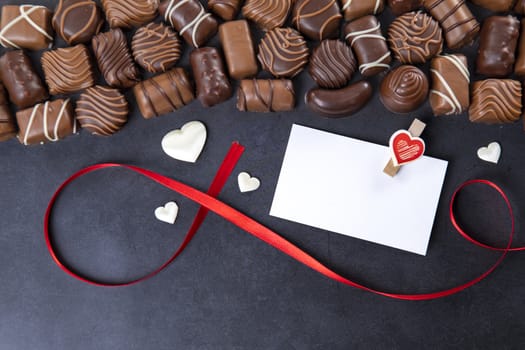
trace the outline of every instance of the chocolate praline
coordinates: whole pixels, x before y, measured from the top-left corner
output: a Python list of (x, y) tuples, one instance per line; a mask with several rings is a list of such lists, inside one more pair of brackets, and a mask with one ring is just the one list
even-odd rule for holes
[(296, 0), (292, 13), (292, 20), (294, 25), (299, 31), (312, 40), (321, 40), (329, 38), (337, 38), (339, 35), (340, 24), (342, 17), (340, 9), (337, 0)]
[(417, 109), (420, 105), (424, 103), (427, 98), (429, 90), (429, 84), (428, 79), (424, 73), (415, 66), (403, 65), (389, 72), (382, 82), (380, 88), (380, 98), (385, 107), (390, 111), (394, 113), (408, 113)]
[(398, 16), (404, 13), (412, 11), (422, 7), (424, 1), (422, 0), (388, 0), (388, 5), (391, 9), (394, 15)]
[(441, 28), (438, 22), (428, 15), (419, 11), (404, 14), (393, 21), (388, 30), (388, 41), (395, 57), (404, 64), (410, 64), (423, 63), (441, 52), (443, 45), (443, 37)]
[(100, 31), (104, 21), (101, 11), (93, 0), (60, 0), (58, 4), (52, 19), (52, 24), (55, 32), (70, 45), (87, 42)]
[(263, 69), (271, 73), (276, 77), (283, 78), (292, 78), (302, 71), (303, 67), (308, 63), (309, 51), (306, 42), (299, 32), (291, 28), (275, 28), (267, 33), (261, 41), (259, 47), (259, 52), (258, 57)]
[(76, 105), (76, 117), (83, 128), (96, 135), (107, 136), (111, 135), (120, 130), (127, 121), (128, 113), (128, 104), (124, 96), (116, 89), (97, 85), (89, 88), (81, 94)]
[(181, 41), (179, 37), (171, 28), (160, 23), (149, 23), (148, 25), (140, 28), (134, 34), (131, 45), (133, 56), (136, 62), (143, 68), (149, 72), (154, 73), (164, 72), (174, 66), (181, 57), (182, 47)]
[(357, 67), (356, 61), (349, 46), (339, 40), (323, 40), (319, 46), (314, 49), (310, 59), (309, 72), (312, 78), (320, 87), (327, 88), (340, 88), (346, 85), (356, 71)]
[(515, 61), (515, 53), (518, 42), (520, 23), (516, 17), (510, 16), (491, 16), (486, 18), (481, 29), (479, 49), (477, 59), (477, 73), (490, 77), (506, 77), (512, 73)]

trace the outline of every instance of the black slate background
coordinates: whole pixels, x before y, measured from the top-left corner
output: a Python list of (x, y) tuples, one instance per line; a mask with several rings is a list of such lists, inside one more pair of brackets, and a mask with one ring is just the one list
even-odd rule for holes
[[(129, 123), (122, 131), (109, 138), (94, 137), (86, 132), (46, 146), (24, 147), (15, 140), (0, 144), (0, 349), (402, 349), (413, 348), (446, 349), (520, 349), (525, 339), (524, 273), (525, 254), (513, 253), (487, 281), (459, 294), (435, 301), (411, 302), (392, 300), (337, 284), (303, 266), (211, 213), (186, 251), (158, 277), (128, 288), (100, 288), (81, 283), (62, 272), (49, 257), (43, 237), (43, 217), (48, 201), (59, 184), (78, 169), (100, 162), (122, 162), (148, 168), (206, 191), (231, 142), (238, 140), (247, 150), (219, 198), (272, 228), (344, 275), (385, 291), (410, 293), (427, 292), (448, 288), (476, 277), (495, 261), (499, 254), (477, 248), (456, 234), (448, 218), (448, 203), (455, 188), (466, 179), (485, 178), (497, 182), (507, 191), (514, 207), (517, 221), (516, 243), (525, 244), (523, 221), (525, 190), (523, 185), (525, 138), (522, 125), (488, 126), (471, 124), (466, 116), (434, 118), (428, 104), (409, 116), (392, 115), (383, 108), (376, 92), (372, 102), (355, 116), (337, 120), (322, 119), (308, 111), (303, 101), (304, 93), (314, 84), (305, 72), (294, 80), (299, 104), (293, 113), (255, 114), (237, 112), (234, 99), (206, 110), (196, 101), (178, 112), (151, 120), (143, 120), (133, 102)], [(268, 215), (291, 125), (296, 123), (385, 145), (393, 131), (407, 127), (415, 115), (429, 124), (424, 134), (429, 155), (448, 160), (450, 164), (426, 258), (274, 218)], [(113, 282), (140, 276), (165, 261), (181, 241), (198, 206), (134, 174), (121, 170), (111, 170), (87, 176), (66, 190), (57, 203), (52, 223), (53, 237), (65, 261), (85, 275)], [(502, 200), (487, 188), (473, 187), (459, 197), (460, 221), (480, 239), (493, 244), (505, 244), (510, 225)], [(170, 159), (160, 149), (162, 135), (192, 119), (205, 122), (209, 136), (204, 150), (196, 165)], [(156, 221), (152, 210), (170, 200), (177, 200), (182, 210), (174, 227)], [(501, 142), (503, 153), (499, 166), (477, 160), (476, 149), (493, 141)], [(239, 193), (235, 175), (245, 170), (262, 179), (260, 190), (246, 194)], [(385, 30), (392, 17), (389, 9), (380, 16)], [(471, 57), (471, 72), (477, 45), (462, 50)], [(188, 68), (188, 46), (180, 66)], [(470, 6), (481, 20), (487, 12)], [(41, 1), (53, 9), (55, 1)], [(372, 80), (377, 88), (380, 76)], [(38, 63), (38, 53), (31, 56)]]

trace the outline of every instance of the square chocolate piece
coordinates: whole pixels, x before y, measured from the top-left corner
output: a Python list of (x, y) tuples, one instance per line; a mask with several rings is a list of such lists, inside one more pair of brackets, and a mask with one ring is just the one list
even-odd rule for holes
[(22, 48), (33, 50), (40, 50), (51, 46), (53, 41), (53, 31), (51, 23), (52, 12), (44, 6), (24, 5), (19, 6), (15, 5), (6, 5), (2, 7), (2, 12), (0, 22), (0, 44), (5, 47), (21, 49)]
[(102, 5), (111, 28), (119, 28), (130, 29), (134, 27), (138, 27), (151, 21), (157, 16), (157, 12), (159, 5), (159, 0), (102, 0)]
[(18, 136), (20, 142), (25, 145), (37, 144), (47, 142), (55, 142), (69, 135), (76, 133), (77, 125), (74, 116), (73, 107), (69, 99), (65, 100), (61, 99), (38, 104), (30, 108), (17, 112), (16, 117), (20, 130)]
[(94, 85), (94, 75), (92, 66), (90, 60), (88, 49), (82, 43), (76, 46), (65, 48), (60, 48), (52, 51), (48, 51), (43, 54), (41, 60), (46, 82), (52, 95), (73, 93), (85, 89)]

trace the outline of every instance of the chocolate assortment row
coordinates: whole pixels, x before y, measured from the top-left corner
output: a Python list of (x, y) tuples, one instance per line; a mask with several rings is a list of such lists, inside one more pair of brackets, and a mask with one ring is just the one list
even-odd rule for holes
[[(127, 122), (129, 107), (122, 90), (131, 88), (141, 115), (147, 119), (173, 112), (198, 99), (204, 107), (211, 107), (229, 100), (235, 93), (238, 110), (250, 112), (285, 112), (295, 109), (296, 97), (292, 79), (306, 69), (317, 86), (306, 93), (305, 102), (309, 109), (322, 116), (336, 118), (352, 115), (365, 106), (374, 94), (369, 78), (376, 75), (381, 78), (379, 98), (387, 110), (400, 114), (413, 112), (428, 100), (435, 116), (469, 114), (470, 121), (490, 124), (515, 122), (522, 117), (522, 84), (510, 76), (525, 77), (525, 21), (506, 13), (525, 14), (525, 1), (506, 0), (496, 1), (472, 0), (474, 4), (500, 14), (490, 16), (480, 25), (465, 0), (209, 0), (206, 7), (198, 0), (101, 0), (101, 8), (92, 0), (59, 0), (54, 11), (39, 5), (3, 5), (0, 20), (0, 44), (9, 50), (0, 57), (0, 142), (16, 136), (25, 145), (56, 141), (77, 131), (77, 124), (93, 134), (108, 136), (120, 130)], [(475, 62), (476, 71), (484, 80), (472, 82), (467, 57), (460, 53), (443, 53), (445, 49), (454, 51), (474, 42), (479, 36), (479, 47)], [(45, 50), (41, 56), (42, 80), (24, 50)], [(191, 47), (190, 71), (178, 66), (185, 44)], [(397, 17), (384, 29), (377, 16), (387, 7)], [(255, 43), (250, 22), (264, 32), (260, 41)], [(68, 46), (53, 49), (55, 32)], [(205, 46), (217, 34), (221, 48)], [(99, 70), (107, 86), (96, 85)], [(430, 64), (429, 75), (417, 65)], [(259, 79), (260, 70), (274, 79)], [(79, 93), (75, 107), (69, 95)], [(10, 102), (18, 108), (15, 117), (11, 113)], [(237, 93), (233, 91), (232, 79), (238, 81)], [(141, 70), (153, 75), (146, 80)], [(308, 39), (317, 43), (309, 46)]]

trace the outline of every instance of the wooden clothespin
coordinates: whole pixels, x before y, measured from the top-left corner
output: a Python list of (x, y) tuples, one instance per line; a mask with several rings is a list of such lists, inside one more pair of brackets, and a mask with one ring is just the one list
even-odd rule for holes
[(387, 164), (383, 171), (389, 176), (394, 177), (398, 172), (402, 165), (406, 164), (419, 158), (424, 154), (425, 148), (425, 143), (420, 137), (426, 126), (426, 124), (416, 118), (412, 123), (408, 131), (404, 130), (400, 130), (393, 134), (390, 140), (390, 149), (392, 153), (392, 157)]

